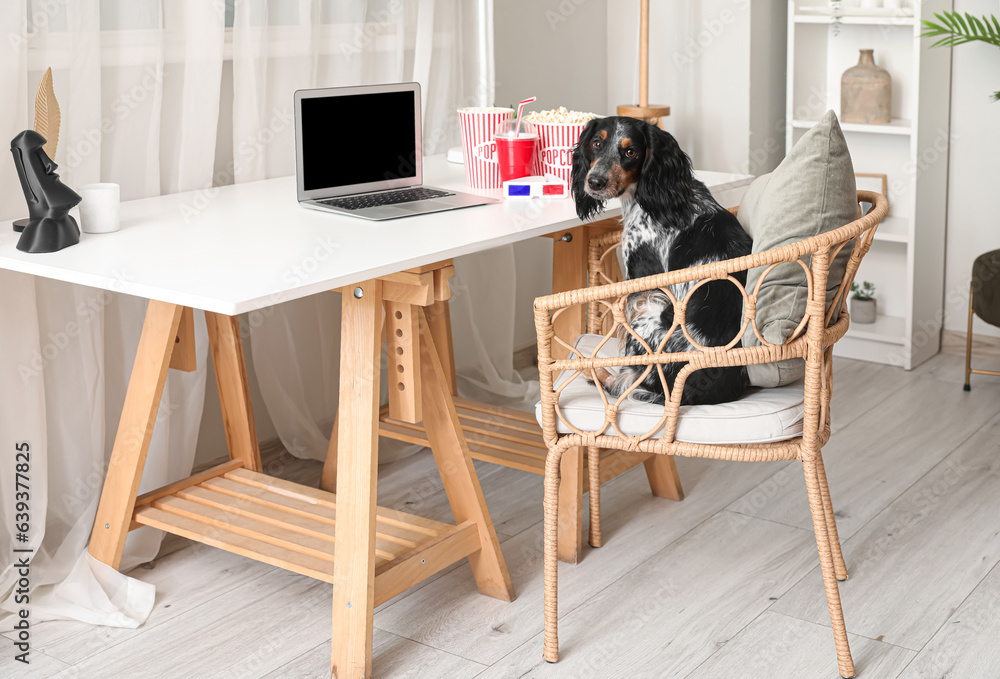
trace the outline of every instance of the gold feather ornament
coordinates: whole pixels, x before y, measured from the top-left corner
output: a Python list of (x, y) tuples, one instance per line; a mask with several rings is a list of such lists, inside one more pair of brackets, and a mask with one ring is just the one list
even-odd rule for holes
[(58, 143), (61, 114), (54, 92), (52, 71), (50, 66), (46, 71), (41, 80), (38, 89), (35, 102), (35, 113), (34, 130), (43, 136), (47, 142), (43, 148), (47, 156), (54, 161)]

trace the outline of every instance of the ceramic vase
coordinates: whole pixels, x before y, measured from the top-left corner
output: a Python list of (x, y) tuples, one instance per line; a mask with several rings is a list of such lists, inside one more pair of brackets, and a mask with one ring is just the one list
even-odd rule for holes
[(888, 72), (875, 64), (872, 49), (861, 49), (858, 64), (844, 72), (842, 79), (841, 108), (840, 121), (847, 123), (876, 124), (886, 124), (891, 122), (891, 101), (892, 79)]

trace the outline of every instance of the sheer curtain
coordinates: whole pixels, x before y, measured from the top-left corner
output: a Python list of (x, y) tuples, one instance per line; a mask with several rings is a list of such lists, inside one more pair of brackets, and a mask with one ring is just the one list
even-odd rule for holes
[[(63, 121), (56, 160), (64, 182), (71, 186), (100, 181), (118, 181), (124, 199), (211, 186), (213, 154), (216, 132), (222, 49), (211, 49), (224, 35), (224, 16), (202, 2), (100, 2), (90, 0), (77, 2), (5, 2), (0, 18), (0, 32), (10, 38), (0, 63), (0, 85), (14, 100), (3, 108), (3, 132), (10, 137), (31, 124), (34, 89), (46, 67), (52, 68)], [(0, 419), (4, 445), (26, 440), (31, 446), (30, 496), (31, 612), (35, 620), (66, 617), (104, 624), (135, 626), (145, 618), (153, 602), (152, 588), (120, 575), (88, 557), (86, 547), (142, 323), (145, 300), (6, 272), (0, 274), (0, 324)], [(206, 336), (202, 317), (196, 327), (200, 368), (195, 373), (169, 373), (140, 492), (183, 476), (191, 469), (205, 390)], [(14, 469), (5, 456), (0, 469), (0, 554), (0, 594), (4, 611), (16, 609), (10, 591), (18, 576), (10, 559), (12, 545)], [(0, 162), (0, 209), (5, 219), (23, 216), (24, 204), (11, 162)], [(121, 568), (126, 569), (155, 557), (162, 536), (144, 528), (130, 534)], [(127, 261), (113, 274), (126, 281), (130, 274)], [(189, 145), (191, 153), (170, 152)], [(17, 235), (2, 233), (6, 243)]]
[[(422, 86), (425, 154), (441, 153), (460, 143), (456, 109), (461, 106), (493, 104), (492, 3), (445, 0), (354, 2), (318, 7), (311, 5), (249, 0), (236, 4), (233, 19), (233, 148), (238, 151), (233, 174), (235, 182), (252, 181), (294, 173), (293, 129), (276, 123), (288, 114), (295, 89), (417, 80)], [(332, 293), (272, 306), (250, 317), (251, 355), (264, 400), (285, 448), (297, 456), (324, 459), (337, 404), (340, 296)], [(517, 406), (528, 406), (537, 395), (537, 382), (523, 382), (513, 369), (513, 250), (509, 247), (457, 260), (452, 313), (460, 387), (465, 394)], [(412, 450), (394, 441), (381, 441), (380, 462), (389, 461)], [(509, 287), (497, 286), (497, 281), (509, 281)]]
[[(44, 69), (51, 66), (63, 118), (56, 161), (64, 182), (71, 186), (103, 180), (120, 183), (123, 200), (290, 174), (294, 171), (291, 112), (292, 92), (298, 88), (416, 79), (423, 85), (426, 152), (439, 153), (459, 143), (453, 110), (461, 105), (492, 103), (492, 5), (490, 0), (340, 0), (69, 0), (6, 0), (0, 4), (0, 34), (10, 37), (0, 48), (0, 85), (9, 98), (0, 111), (0, 131), (11, 137), (31, 125), (35, 89)], [(88, 557), (86, 548), (145, 310), (146, 300), (0, 271), (0, 440), (5, 447), (22, 440), (31, 445), (31, 526), (28, 543), (12, 543), (14, 468), (5, 454), (0, 469), (0, 616), (14, 609), (12, 591), (18, 577), (10, 557), (13, 547), (32, 549), (32, 619), (73, 618), (103, 625), (140, 625), (153, 605), (153, 587), (113, 571)], [(336, 402), (339, 343), (339, 296), (333, 293), (260, 310), (248, 316), (249, 342), (266, 408), (285, 447), (295, 455), (322, 458)], [(205, 396), (207, 341), (202, 314), (195, 314), (199, 369), (192, 373), (170, 371), (148, 455), (140, 493), (190, 474)], [(470, 353), (460, 341), (455, 350), (472, 383), (515, 401), (533, 390), (514, 376), (507, 339), (482, 333), (491, 343)], [(478, 324), (474, 294), (488, 289), (479, 273), (486, 265), (458, 262), (459, 284), (473, 293), (464, 303), (459, 295), (453, 317), (458, 337)], [(23, 201), (12, 163), (0, 161), (0, 219), (23, 217)], [(162, 534), (144, 527), (129, 534), (122, 570), (154, 558)], [(509, 251), (480, 258), (513, 282), (513, 262)], [(127, 261), (113, 274), (128, 280)], [(10, 244), (17, 234), (0, 233), (0, 242)]]

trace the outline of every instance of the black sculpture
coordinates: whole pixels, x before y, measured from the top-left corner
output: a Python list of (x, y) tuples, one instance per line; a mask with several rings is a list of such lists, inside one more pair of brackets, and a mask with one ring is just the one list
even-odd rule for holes
[(33, 130), (26, 130), (15, 137), (11, 142), (11, 150), (29, 210), (29, 218), (16, 246), (18, 250), (33, 253), (54, 252), (78, 243), (80, 239), (80, 230), (75, 220), (68, 214), (69, 210), (81, 202), (81, 197), (74, 191), (62, 183), (55, 171), (58, 167), (47, 155), (43, 149), (46, 139)]

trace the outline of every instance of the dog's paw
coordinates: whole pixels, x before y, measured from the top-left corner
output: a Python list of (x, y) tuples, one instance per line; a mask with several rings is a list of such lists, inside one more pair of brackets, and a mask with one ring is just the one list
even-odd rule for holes
[(589, 384), (594, 385), (597, 380), (606, 388), (613, 377), (611, 372), (604, 368), (597, 368), (585, 371), (585, 378)]
[(665, 405), (665, 395), (661, 393), (655, 392), (642, 388), (638, 388), (631, 393), (631, 398), (636, 401), (660, 405)]

